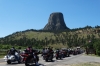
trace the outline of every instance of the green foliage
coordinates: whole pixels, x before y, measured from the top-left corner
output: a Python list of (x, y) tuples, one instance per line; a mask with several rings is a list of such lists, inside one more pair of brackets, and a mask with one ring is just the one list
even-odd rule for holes
[[(90, 26), (87, 26), (83, 28), (79, 28), (68, 30), (52, 31), (47, 31), (39, 30), (41, 31), (32, 29), (29, 30), (17, 32), (7, 36), (3, 38), (0, 38), (0, 47), (3, 48), (7, 49), (11, 47), (12, 46), (16, 46), (16, 48), (23, 47), (21, 48), (25, 47), (24, 48), (30, 45), (34, 47), (35, 48), (41, 48), (51, 45), (53, 46), (55, 44), (59, 46), (59, 44), (66, 45), (69, 47), (84, 46), (84, 47), (88, 46), (90, 48), (94, 48), (93, 45), (95, 41), (94, 40), (94, 39), (99, 38), (100, 38), (99, 34), (100, 36), (100, 34), (96, 33), (96, 30), (100, 30), (99, 29), (99, 26), (97, 26), (98, 28), (94, 28)], [(90, 43), (88, 43), (88, 40), (92, 40), (92, 42)], [(3, 46), (1, 45), (6, 45), (4, 46)], [(7, 45), (9, 46), (5, 46)]]
[(96, 49), (97, 56), (98, 54), (100, 57), (100, 49)]
[(2, 50), (2, 45), (0, 43), (0, 47)]
[(95, 43), (93, 45), (94, 49), (95, 47), (96, 53), (96, 54), (100, 56), (100, 39), (95, 40)]
[(8, 49), (12, 46), (8, 45), (4, 45), (3, 44), (2, 49)]

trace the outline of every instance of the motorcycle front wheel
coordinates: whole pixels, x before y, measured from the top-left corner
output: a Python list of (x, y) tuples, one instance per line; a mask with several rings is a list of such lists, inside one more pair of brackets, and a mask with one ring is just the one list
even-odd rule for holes
[(25, 66), (33, 65), (34, 62), (36, 65), (36, 62), (33, 57), (28, 57), (25, 62)]
[(7, 64), (11, 64), (11, 61), (9, 60), (8, 59)]

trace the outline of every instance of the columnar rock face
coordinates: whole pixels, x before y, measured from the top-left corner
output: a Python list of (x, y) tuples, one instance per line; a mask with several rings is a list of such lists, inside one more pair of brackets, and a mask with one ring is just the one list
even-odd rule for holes
[(47, 24), (44, 28), (43, 30), (61, 30), (68, 29), (68, 27), (66, 27), (66, 25), (64, 21), (63, 14), (60, 12), (54, 12), (56, 13), (51, 13)]

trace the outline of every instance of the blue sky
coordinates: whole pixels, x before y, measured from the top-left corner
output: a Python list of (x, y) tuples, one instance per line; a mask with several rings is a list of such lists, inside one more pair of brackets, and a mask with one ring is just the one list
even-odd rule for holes
[(21, 31), (29, 29), (41, 29), (48, 23), (49, 15), (53, 12), (62, 12), (63, 14), (66, 25), (68, 27), (71, 29), (75, 28), (84, 27), (87, 25), (92, 26), (100, 25), (100, 0), (0, 0), (0, 37), (4, 37), (17, 31)]

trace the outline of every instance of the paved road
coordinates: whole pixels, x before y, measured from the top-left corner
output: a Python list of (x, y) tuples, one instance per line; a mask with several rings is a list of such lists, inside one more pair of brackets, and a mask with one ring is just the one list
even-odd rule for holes
[(3, 58), (0, 58), (0, 63), (5, 61), (3, 59)]
[[(64, 65), (65, 66), (66, 65), (79, 63), (84, 62), (100, 62), (100, 57), (88, 56), (86, 56), (82, 54), (80, 55), (73, 56), (73, 54), (71, 57), (67, 57), (62, 60), (57, 60), (54, 58), (53, 60), (55, 61), (51, 62), (46, 62), (41, 58), (40, 57), (39, 66), (63, 66)], [(23, 64), (13, 64), (9, 65), (5, 62), (1, 62), (3, 63), (0, 63), (0, 66), (26, 66)]]

